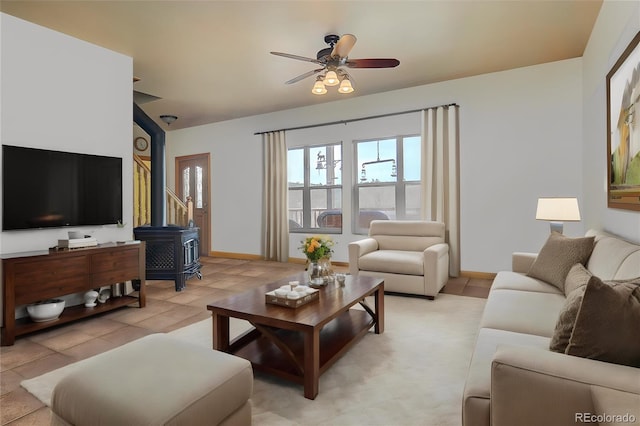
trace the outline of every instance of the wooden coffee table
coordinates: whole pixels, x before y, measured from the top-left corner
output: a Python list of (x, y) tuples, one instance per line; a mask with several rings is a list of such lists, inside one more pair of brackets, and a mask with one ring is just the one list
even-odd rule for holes
[[(251, 361), (254, 368), (303, 385), (305, 398), (315, 399), (319, 390), (319, 377), (336, 361), (373, 327), (376, 334), (384, 333), (384, 280), (377, 278), (358, 276), (347, 276), (344, 288), (332, 283), (320, 289), (319, 299), (303, 306), (292, 308), (268, 304), (265, 300), (265, 293), (294, 280), (305, 282), (305, 274), (301, 273), (276, 282), (264, 285), (256, 289), (215, 301), (206, 306), (212, 312), (213, 330), (213, 349), (231, 353)], [(229, 323), (230, 317), (246, 320), (255, 327), (230, 342)], [(374, 296), (373, 310), (363, 299), (368, 296)], [(350, 309), (358, 304), (365, 309)]]

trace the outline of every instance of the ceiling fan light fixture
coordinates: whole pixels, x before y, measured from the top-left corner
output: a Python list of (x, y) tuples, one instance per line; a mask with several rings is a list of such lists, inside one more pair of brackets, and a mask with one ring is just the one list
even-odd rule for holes
[(340, 82), (339, 80), (336, 72), (332, 70), (331, 70), (326, 73), (324, 80), (324, 85), (327, 86), (335, 86), (339, 84)]
[(340, 82), (340, 87), (338, 88), (338, 92), (343, 94), (352, 93), (354, 90), (349, 79), (345, 76), (341, 83)]
[[(327, 93), (327, 87), (336, 86), (339, 93), (347, 94), (356, 91), (353, 87), (348, 74), (343, 68), (392, 68), (399, 65), (399, 60), (392, 58), (379, 58), (349, 59), (348, 55), (356, 42), (356, 37), (351, 34), (345, 34), (341, 37), (331, 34), (324, 36), (324, 42), (330, 46), (318, 51), (315, 58), (302, 56), (286, 53), (272, 51), (271, 54), (278, 56), (318, 64), (320, 67), (302, 74), (285, 82), (285, 84), (291, 84), (315, 75), (317, 78), (311, 92), (316, 95), (322, 95)], [(317, 73), (325, 73), (320, 75)]]
[(323, 82), (321, 77), (318, 77), (312, 89), (312, 93), (316, 95), (322, 95), (327, 93), (327, 90)]

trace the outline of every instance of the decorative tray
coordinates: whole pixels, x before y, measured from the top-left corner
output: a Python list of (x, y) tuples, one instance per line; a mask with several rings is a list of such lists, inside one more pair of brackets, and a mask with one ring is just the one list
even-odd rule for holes
[(282, 296), (276, 295), (275, 291), (271, 291), (265, 294), (266, 302), (267, 304), (271, 304), (293, 308), (297, 308), (319, 299), (319, 290), (316, 289), (308, 288), (306, 294), (296, 299), (288, 298), (286, 295)]

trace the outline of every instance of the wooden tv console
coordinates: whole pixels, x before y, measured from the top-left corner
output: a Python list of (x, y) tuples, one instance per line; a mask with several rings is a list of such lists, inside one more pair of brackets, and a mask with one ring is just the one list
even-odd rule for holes
[[(140, 308), (145, 307), (145, 243), (137, 241), (122, 243), (109, 243), (87, 248), (60, 251), (52, 250), (45, 251), (7, 254), (2, 255), (3, 309), (3, 324), (1, 330), (2, 346), (12, 345), (15, 341), (15, 337), (122, 307), (137, 302)], [(28, 317), (15, 319), (15, 307), (70, 294), (84, 292), (104, 286), (108, 286), (132, 280), (135, 289), (139, 288), (137, 297), (126, 295), (114, 297), (92, 308), (86, 308), (83, 304), (66, 307), (58, 319), (45, 322), (34, 322)]]

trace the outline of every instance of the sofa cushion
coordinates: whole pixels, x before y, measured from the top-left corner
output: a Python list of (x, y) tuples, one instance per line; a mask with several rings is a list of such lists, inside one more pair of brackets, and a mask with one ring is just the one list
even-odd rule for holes
[(423, 252), (395, 250), (378, 250), (373, 252), (365, 254), (358, 259), (358, 265), (360, 270), (394, 273), (409, 275), (415, 275), (422, 276), (424, 273), (424, 256)]
[(545, 282), (525, 275), (520, 273), (509, 271), (500, 271), (497, 274), (491, 286), (491, 289), (505, 289), (536, 292), (556, 294), (564, 294), (558, 288)]
[(595, 231), (589, 231), (586, 235), (594, 235), (596, 239), (597, 243), (589, 260), (586, 265), (591, 272), (602, 280), (625, 279), (630, 279), (640, 276), (640, 245), (630, 243), (607, 233)]
[(637, 333), (640, 328), (640, 278), (623, 282), (614, 282), (604, 283), (594, 275), (587, 284), (570, 340), (565, 352), (570, 355), (633, 366), (640, 367), (640, 340)]
[(556, 321), (565, 301), (565, 296), (561, 294), (500, 289), (491, 289), (481, 321), (480, 326), (547, 337), (552, 338)]
[(572, 266), (578, 263), (585, 264), (588, 260), (594, 248), (594, 237), (570, 238), (556, 232), (552, 232), (541, 250), (527, 275), (543, 280), (555, 286), (564, 292), (564, 285), (566, 277)]

